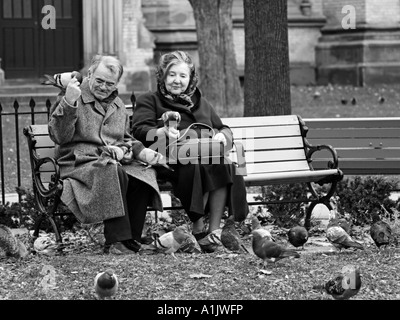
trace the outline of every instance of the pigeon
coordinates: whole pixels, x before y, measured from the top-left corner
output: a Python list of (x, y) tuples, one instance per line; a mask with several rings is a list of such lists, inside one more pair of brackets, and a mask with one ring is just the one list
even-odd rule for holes
[(342, 105), (346, 105), (348, 101), (346, 98), (342, 97), (341, 100)]
[(173, 111), (168, 111), (164, 112), (159, 120), (161, 120), (163, 121), (165, 126), (170, 128), (170, 124), (173, 124), (175, 129), (177, 129), (177, 127), (179, 124), (181, 120), (181, 116), (179, 112)]
[(65, 89), (68, 85), (71, 79), (75, 78), (76, 77), (79, 83), (83, 83), (82, 82), (83, 79), (81, 74), (77, 71), (72, 71), (74, 72), (68, 72), (56, 74), (52, 76), (47, 74), (43, 76), (47, 79), (41, 82), (42, 85), (52, 85), (60, 89)]
[(252, 231), (253, 238), (252, 243), (253, 252), (260, 258), (265, 262), (275, 262), (288, 257), (292, 256), (299, 259), (300, 255), (293, 249), (285, 249), (280, 245), (274, 242), (263, 236), (263, 230), (257, 229)]
[(347, 249), (352, 247), (357, 249), (364, 250), (364, 247), (359, 243), (354, 241), (351, 237), (342, 227), (338, 226), (332, 226), (328, 228), (327, 227), (326, 236), (329, 242), (333, 244), (336, 248), (340, 250), (343, 248)]
[(46, 236), (41, 236), (36, 239), (33, 244), (33, 247), (36, 253), (43, 255), (49, 256), (53, 256), (56, 255), (61, 247), (58, 246), (50, 237)]
[(221, 236), (221, 241), (224, 247), (231, 251), (238, 252), (243, 252), (250, 253), (244, 245), (237, 230), (235, 228), (235, 224), (233, 216), (229, 216), (231, 217), (227, 218), (225, 224), (222, 229)]
[(190, 232), (188, 232), (186, 237), (178, 250), (178, 252), (189, 253), (200, 253), (202, 252), (201, 248), (196, 239)]
[(344, 218), (334, 218), (336, 219), (331, 219), (328, 224), (327, 229), (331, 227), (332, 226), (339, 226), (343, 228), (347, 234), (351, 235), (351, 224)]
[(184, 226), (178, 226), (172, 231), (166, 233), (157, 238), (152, 242), (150, 246), (152, 246), (156, 252), (162, 252), (166, 254), (170, 254), (176, 259), (177, 259), (174, 253), (177, 252), (190, 235), (187, 230)]
[(212, 253), (216, 251), (222, 244), (221, 239), (222, 229), (217, 229), (208, 234), (203, 238), (199, 240), (198, 241), (198, 245), (199, 244), (203, 252), (208, 253)]
[(379, 248), (384, 245), (389, 245), (392, 238), (392, 230), (389, 224), (381, 220), (375, 222), (371, 225), (370, 232), (371, 237), (377, 246)]
[(381, 104), (383, 104), (385, 102), (385, 98), (383, 96), (379, 96), (378, 98), (378, 102)]
[(118, 278), (114, 271), (110, 269), (107, 270), (99, 273), (95, 276), (94, 283), (94, 288), (99, 298), (103, 300), (116, 294), (119, 284)]
[(351, 104), (354, 105), (358, 104), (357, 103), (357, 101), (355, 97), (354, 96), (351, 100)]
[(28, 253), (27, 249), (23, 242), (16, 238), (12, 232), (10, 228), (4, 225), (0, 224), (0, 250), (4, 251), (4, 252), (7, 257), (22, 258), (27, 257)]
[(262, 227), (260, 222), (256, 216), (253, 216), (252, 219), (252, 231), (255, 230), (259, 230), (257, 231), (261, 232), (263, 237), (268, 237), (269, 240), (275, 242), (275, 240), (272, 236), (269, 230), (266, 229)]
[(327, 293), (332, 296), (336, 300), (346, 300), (352, 297), (358, 293), (361, 287), (361, 279), (360, 272), (359, 268), (356, 268), (352, 266), (347, 266), (342, 269), (341, 274), (334, 278), (326, 282), (324, 287)]
[(308, 238), (308, 232), (305, 227), (299, 226), (294, 226), (287, 232), (289, 242), (296, 248), (302, 246), (304, 250), (304, 244), (307, 242)]

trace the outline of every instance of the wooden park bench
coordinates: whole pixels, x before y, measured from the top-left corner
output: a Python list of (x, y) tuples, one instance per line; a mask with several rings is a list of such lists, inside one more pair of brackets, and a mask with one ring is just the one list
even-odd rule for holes
[[(310, 143), (315, 144), (325, 143), (334, 146), (337, 153), (341, 171), (346, 175), (396, 175), (400, 174), (400, 117), (383, 117), (379, 118), (343, 118), (309, 119), (305, 120), (309, 130), (307, 138)], [(323, 168), (326, 161), (331, 155), (324, 151), (317, 154), (313, 162), (314, 168)]]
[[(238, 147), (233, 149), (229, 154), (229, 158), (237, 164), (238, 173), (248, 173), (244, 177), (247, 186), (260, 186), (282, 184), (305, 183), (308, 187), (312, 197), (300, 199), (284, 199), (281, 201), (294, 202), (311, 202), (306, 214), (306, 227), (309, 227), (311, 212), (316, 203), (323, 203), (329, 206), (329, 199), (335, 192), (337, 183), (343, 178), (343, 173), (338, 167), (338, 161), (336, 152), (331, 146), (324, 144), (322, 138), (319, 145), (310, 145), (306, 138), (308, 129), (303, 120), (295, 115), (281, 116), (252, 117), (240, 118), (222, 118), (223, 123), (231, 127)], [(57, 242), (61, 242), (61, 238), (56, 221), (56, 217), (62, 191), (62, 183), (57, 162), (54, 158), (54, 142), (50, 139), (47, 125), (32, 125), (24, 128), (24, 133), (27, 139), (31, 163), (33, 182), (33, 188), (37, 205), (42, 215), (40, 219), (36, 222), (34, 236), (38, 236), (39, 228), (43, 219), (49, 219), (55, 232)], [(313, 159), (315, 153), (320, 151), (327, 151), (331, 157), (326, 159), (325, 167), (315, 170)], [(319, 194), (315, 188), (315, 183), (322, 185), (327, 184), (331, 186), (325, 194)], [(171, 190), (169, 185), (160, 184), (160, 191)], [(266, 201), (248, 204), (257, 204), (280, 203), (276, 201)], [(321, 164), (319, 160), (318, 164), (319, 168)]]

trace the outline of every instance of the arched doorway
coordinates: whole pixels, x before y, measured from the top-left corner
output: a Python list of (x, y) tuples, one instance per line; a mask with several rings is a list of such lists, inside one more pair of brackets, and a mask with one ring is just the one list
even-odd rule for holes
[[(65, 71), (78, 70), (83, 67), (82, 14), (82, 0), (0, 0), (0, 56), (2, 60), (1, 67), (5, 72), (6, 79), (25, 78), (40, 78), (45, 72), (50, 74)], [(42, 8), (46, 5), (52, 5), (56, 11), (56, 29), (43, 29), (42, 22), (48, 12), (42, 13)]]

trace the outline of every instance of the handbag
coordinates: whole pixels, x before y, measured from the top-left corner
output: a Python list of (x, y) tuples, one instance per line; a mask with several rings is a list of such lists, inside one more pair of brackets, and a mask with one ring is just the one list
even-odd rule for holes
[(179, 163), (184, 165), (189, 163), (194, 164), (224, 164), (225, 149), (224, 144), (219, 140), (213, 139), (212, 137), (208, 138), (195, 138), (189, 136), (185, 138), (187, 132), (195, 125), (199, 126), (199, 125), (207, 127), (213, 132), (213, 136), (215, 135), (214, 129), (204, 124), (198, 123), (194, 123), (186, 129), (185, 133), (178, 139), (171, 142), (167, 147), (167, 156), (169, 160), (169, 164)]

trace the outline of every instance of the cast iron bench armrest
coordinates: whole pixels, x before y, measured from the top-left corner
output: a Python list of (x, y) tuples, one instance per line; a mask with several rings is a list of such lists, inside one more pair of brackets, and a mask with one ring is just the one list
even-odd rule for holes
[[(39, 194), (44, 198), (48, 198), (60, 193), (62, 189), (62, 185), (60, 177), (60, 170), (57, 162), (58, 161), (51, 157), (41, 158), (35, 159), (34, 176), (33, 178)], [(39, 168), (46, 163), (52, 163), (54, 167), (54, 173), (52, 177), (53, 183), (50, 183), (48, 188), (44, 185), (40, 177), (41, 173)]]
[(327, 150), (331, 153), (332, 157), (332, 160), (329, 160), (327, 166), (328, 169), (337, 169), (338, 167), (338, 158), (336, 150), (331, 146), (329, 145), (318, 145), (314, 146), (310, 144), (306, 141), (305, 145), (308, 150), (306, 155), (309, 162), (312, 162), (312, 155), (316, 152), (323, 150)]

